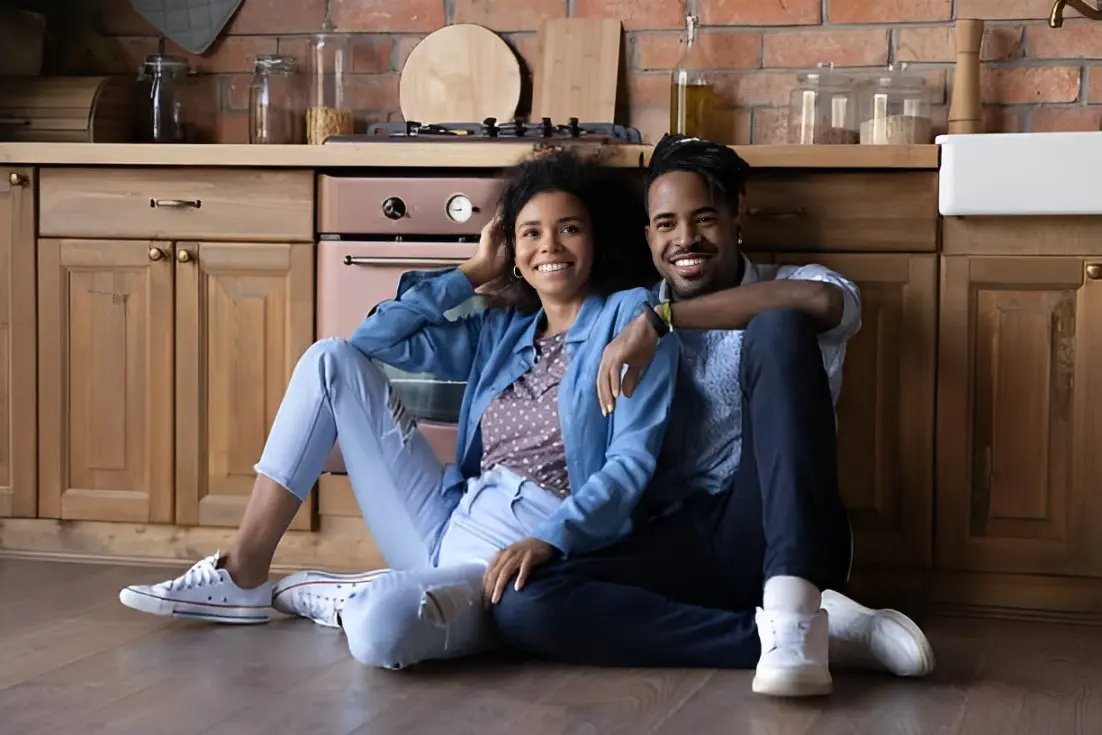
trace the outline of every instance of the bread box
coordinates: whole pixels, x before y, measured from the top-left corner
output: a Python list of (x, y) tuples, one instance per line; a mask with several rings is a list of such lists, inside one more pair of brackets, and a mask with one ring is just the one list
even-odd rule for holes
[(137, 84), (134, 78), (126, 76), (64, 77), (10, 77), (0, 77), (0, 141), (35, 142), (132, 142), (135, 138)]

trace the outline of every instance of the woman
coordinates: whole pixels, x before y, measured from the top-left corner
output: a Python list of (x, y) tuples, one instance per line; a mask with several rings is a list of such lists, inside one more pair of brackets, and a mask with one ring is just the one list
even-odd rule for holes
[[(344, 629), (353, 655), (364, 664), (392, 668), (484, 650), (494, 639), (483, 603), (500, 598), (507, 583), (521, 589), (532, 569), (550, 559), (606, 546), (630, 531), (632, 511), (653, 473), (670, 405), (677, 360), (675, 341), (664, 342), (635, 395), (612, 408), (599, 405), (595, 379), (603, 348), (648, 303), (645, 289), (615, 292), (615, 275), (625, 273), (613, 244), (625, 236), (624, 210), (609, 201), (620, 191), (610, 170), (562, 153), (516, 166), (503, 192), (499, 219), (484, 229), (476, 255), (458, 268), (405, 274), (395, 300), (380, 304), (349, 339), (316, 342), (299, 360), (257, 468), (258, 476), (237, 535), (227, 554), (215, 553), (178, 578), (150, 586), (134, 585), (119, 592), (122, 603), (143, 612), (239, 623), (266, 623), (274, 592), (267, 578), (276, 546), (320, 473), (338, 435), (353, 489), (376, 543), (395, 572), (350, 578), (312, 573), (282, 581), (275, 608)], [(460, 415), (456, 464), (442, 467), (373, 359), (405, 371), (430, 373), (467, 384)], [(509, 302), (452, 322), (443, 316), (492, 282), (500, 284), (496, 301)]]

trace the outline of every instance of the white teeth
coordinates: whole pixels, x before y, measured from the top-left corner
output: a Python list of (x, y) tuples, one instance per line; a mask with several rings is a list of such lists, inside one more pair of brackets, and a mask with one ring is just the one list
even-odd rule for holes
[(553, 272), (563, 270), (570, 266), (566, 263), (554, 263), (552, 264), (542, 264), (536, 267), (536, 270), (540, 272)]
[(676, 266), (680, 266), (687, 267), (702, 264), (705, 260), (705, 258), (699, 257), (692, 257), (688, 258), (680, 258), (673, 261)]

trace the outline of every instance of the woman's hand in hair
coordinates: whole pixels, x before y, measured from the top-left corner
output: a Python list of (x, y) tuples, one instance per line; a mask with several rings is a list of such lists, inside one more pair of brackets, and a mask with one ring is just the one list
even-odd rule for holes
[(483, 596), (487, 606), (499, 603), (509, 582), (516, 575), (515, 589), (519, 591), (523, 588), (534, 568), (550, 560), (555, 552), (554, 547), (539, 539), (528, 538), (511, 545), (498, 553), (484, 574), (483, 585)]
[(500, 214), (496, 216), (482, 228), (477, 251), (471, 258), (458, 267), (466, 275), (476, 289), (498, 278), (503, 273), (505, 252), (503, 233), (501, 229), (501, 223)]
[(620, 394), (630, 398), (642, 377), (643, 372), (655, 355), (659, 337), (654, 327), (644, 315), (640, 314), (627, 325), (604, 349), (597, 376), (597, 392), (604, 415), (611, 413)]

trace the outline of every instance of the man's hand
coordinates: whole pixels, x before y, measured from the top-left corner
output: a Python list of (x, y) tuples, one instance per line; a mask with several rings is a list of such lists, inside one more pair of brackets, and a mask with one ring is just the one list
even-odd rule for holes
[(483, 597), (487, 605), (498, 604), (510, 579), (515, 575), (517, 579), (515, 585), (517, 591), (521, 590), (528, 579), (532, 570), (552, 558), (554, 551), (553, 547), (540, 539), (528, 538), (511, 545), (498, 553), (485, 573), (483, 581)]
[[(646, 367), (653, 358), (660, 337), (645, 315), (640, 314), (625, 327), (604, 349), (597, 376), (597, 391), (603, 413), (607, 415), (612, 412), (616, 400), (622, 392), (625, 397), (631, 397), (641, 378)], [(623, 372), (624, 365), (628, 371)]]

